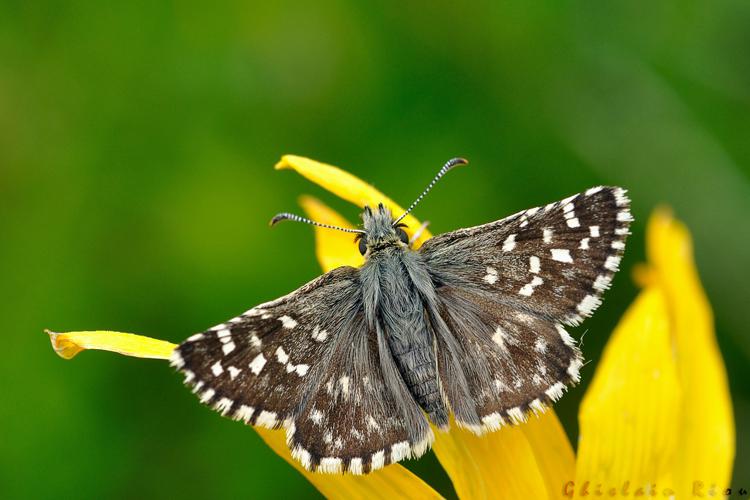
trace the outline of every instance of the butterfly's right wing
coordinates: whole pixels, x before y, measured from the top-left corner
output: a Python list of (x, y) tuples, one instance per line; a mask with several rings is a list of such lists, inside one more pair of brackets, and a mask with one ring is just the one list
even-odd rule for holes
[(478, 431), (496, 428), (507, 422), (522, 420), (529, 410), (538, 410), (560, 396), (565, 387), (578, 381), (582, 358), (573, 340), (565, 331), (564, 324), (576, 325), (595, 311), (619, 266), (630, 224), (629, 201), (623, 189), (615, 187), (597, 187), (555, 203), (527, 210), (498, 221), (437, 236), (426, 242), (419, 250), (436, 286), (438, 307), (434, 323), (438, 341), (438, 360), (442, 382), (457, 421)]
[(381, 358), (378, 333), (369, 330), (363, 317), (359, 270), (341, 266), (284, 297), (255, 307), (235, 318), (189, 338), (175, 349), (171, 361), (185, 376), (186, 382), (204, 403), (224, 415), (250, 424), (273, 428), (284, 427), (292, 453), (308, 469), (329, 472), (344, 470), (363, 473), (424, 451), (431, 435), (429, 426), (400, 379), (392, 377), (394, 366), (389, 351)]

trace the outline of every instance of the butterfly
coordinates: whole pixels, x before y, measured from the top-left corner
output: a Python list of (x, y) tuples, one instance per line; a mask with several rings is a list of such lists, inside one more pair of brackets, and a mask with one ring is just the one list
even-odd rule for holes
[(540, 413), (579, 380), (583, 360), (581, 352), (564, 327), (576, 325), (595, 311), (619, 266), (632, 218), (624, 189), (617, 187), (595, 187), (557, 202), (519, 212), (500, 220), (435, 236), (415, 250), (402, 220), (446, 172), (467, 161), (459, 158), (448, 161), (406, 212), (395, 219), (386, 206), (364, 207), (361, 229), (337, 228), (287, 213), (276, 215), (271, 224), (289, 219), (357, 234), (354, 243), (366, 258), (363, 267), (338, 267), (285, 296), (254, 307), (236, 317), (188, 338), (174, 350), (171, 361), (201, 401), (225, 416), (256, 426), (285, 429), (290, 452), (307, 469), (320, 472), (365, 474), (404, 459), (423, 455), (435, 438), (429, 423), (447, 431), (451, 414), (459, 426), (480, 434), (524, 421), (530, 412)]

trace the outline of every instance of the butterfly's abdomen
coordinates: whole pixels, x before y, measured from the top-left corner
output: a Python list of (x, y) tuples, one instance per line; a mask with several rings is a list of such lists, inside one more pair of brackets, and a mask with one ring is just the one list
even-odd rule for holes
[(380, 319), (384, 328), (390, 349), (403, 380), (417, 403), (426, 412), (433, 423), (439, 426), (448, 426), (448, 413), (439, 385), (433, 335), (428, 326), (421, 297), (406, 271), (395, 265), (393, 269), (381, 269), (381, 288)]

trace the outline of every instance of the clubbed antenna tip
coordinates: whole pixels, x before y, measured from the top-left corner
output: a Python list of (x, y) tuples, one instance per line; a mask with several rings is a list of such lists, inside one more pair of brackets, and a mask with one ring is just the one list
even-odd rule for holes
[(294, 214), (284, 213), (280, 213), (276, 215), (269, 221), (269, 226), (273, 226), (277, 224), (279, 222), (284, 220), (288, 220), (292, 218)]

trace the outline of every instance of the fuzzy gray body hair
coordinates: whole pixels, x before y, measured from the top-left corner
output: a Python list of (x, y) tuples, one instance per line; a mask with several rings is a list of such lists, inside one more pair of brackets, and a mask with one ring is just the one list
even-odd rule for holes
[[(448, 404), (440, 387), (436, 353), (436, 341), (429, 319), (437, 315), (437, 299), (434, 284), (420, 254), (400, 240), (394, 227), (392, 213), (381, 204), (375, 211), (366, 206), (363, 216), (367, 245), (366, 262), (360, 271), (365, 317), (371, 332), (376, 332), (386, 340), (379, 342), (379, 355), (386, 382), (397, 400), (405, 396), (404, 392), (396, 389), (403, 382), (408, 391), (434, 424), (443, 428), (448, 426)], [(396, 361), (397, 374), (390, 365), (390, 360)], [(408, 402), (400, 401), (402, 407), (408, 407)]]

